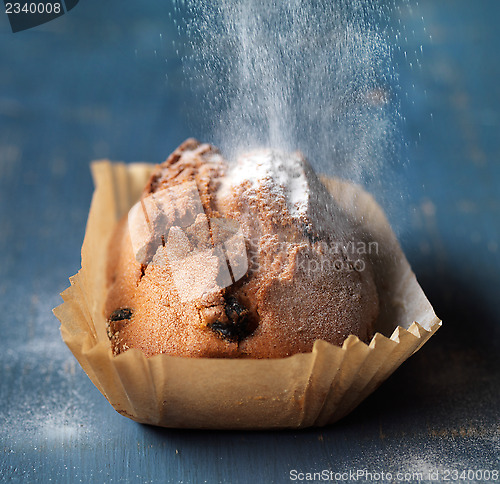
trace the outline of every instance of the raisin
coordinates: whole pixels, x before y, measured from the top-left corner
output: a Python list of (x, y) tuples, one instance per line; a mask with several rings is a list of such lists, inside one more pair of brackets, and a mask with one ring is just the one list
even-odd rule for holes
[(249, 310), (245, 307), (234, 297), (230, 296), (225, 299), (225, 313), (227, 320), (223, 321), (217, 320), (209, 325), (210, 329), (219, 336), (227, 340), (234, 342), (239, 342), (252, 333), (255, 327)]
[(121, 308), (112, 312), (109, 318), (107, 319), (110, 321), (119, 321), (127, 319), (130, 319), (132, 315), (132, 310), (128, 308)]
[(120, 331), (131, 317), (132, 315), (132, 310), (128, 308), (121, 308), (112, 312), (107, 321), (107, 334), (110, 341), (116, 333)]

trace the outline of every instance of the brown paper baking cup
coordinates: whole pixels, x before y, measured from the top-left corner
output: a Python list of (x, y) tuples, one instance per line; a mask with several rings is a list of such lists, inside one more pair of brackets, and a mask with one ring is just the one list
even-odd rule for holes
[(106, 293), (105, 271), (108, 242), (118, 220), (138, 199), (154, 167), (148, 164), (125, 164), (101, 161), (92, 163), (92, 173), (96, 187), (93, 197), (82, 250), (82, 269), (70, 279), (71, 286), (62, 293), (64, 303), (53, 310), (60, 322), (62, 337), (92, 381), (118, 412), (138, 422), (168, 427), (231, 429), (298, 428), (333, 423), (348, 413), (376, 388), (405, 360), (420, 348), (441, 325), (417, 281), (383, 212), (371, 195), (358, 186), (335, 179), (322, 179), (334, 197), (378, 243), (379, 253), (373, 260), (381, 304), (381, 311), (375, 327), (377, 332), (368, 345), (351, 334), (341, 348), (320, 340), (315, 342), (312, 352), (276, 359), (220, 359), (180, 357), (162, 354), (147, 358), (136, 348), (114, 357), (106, 333), (106, 322), (103, 310)]

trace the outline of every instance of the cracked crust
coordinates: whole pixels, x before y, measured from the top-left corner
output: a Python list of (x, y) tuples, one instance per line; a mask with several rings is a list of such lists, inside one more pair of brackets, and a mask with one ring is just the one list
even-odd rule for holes
[[(206, 218), (197, 217), (195, 223), (179, 232), (171, 231), (150, 257), (170, 262), (163, 264), (141, 264), (136, 260), (126, 218), (120, 221), (109, 246), (108, 275), (109, 289), (105, 309), (113, 352), (118, 354), (130, 348), (139, 348), (148, 356), (163, 353), (185, 356), (273, 358), (310, 351), (315, 340), (322, 339), (340, 345), (349, 334), (355, 334), (365, 341), (371, 337), (373, 323), (378, 313), (378, 298), (371, 267), (368, 263), (363, 271), (338, 271), (331, 265), (313, 271), (310, 266), (333, 261), (333, 256), (325, 252), (325, 246), (359, 236), (304, 160), (300, 160), (301, 174), (307, 182), (307, 210), (294, 214), (287, 198), (271, 184), (258, 186), (246, 180), (227, 186), (228, 167), (218, 151), (209, 145), (190, 139), (183, 143), (163, 164), (158, 166), (144, 190), (143, 197), (185, 182), (195, 182)], [(175, 250), (180, 250), (180, 266), (192, 274), (183, 253), (203, 243), (204, 223), (208, 223), (210, 242), (215, 243), (220, 235), (210, 223), (212, 217), (236, 220), (244, 233), (249, 268), (245, 276), (227, 287), (220, 283), (221, 271), (220, 261), (202, 254), (195, 262), (197, 267), (212, 275), (215, 289), (194, 299), (185, 300), (185, 292), (175, 290), (180, 286), (173, 269), (176, 253), (169, 252), (169, 241), (176, 239)], [(334, 257), (347, 264), (347, 255), (342, 252)], [(130, 317), (114, 321), (112, 314), (125, 314)], [(130, 314), (118, 312), (130, 308)]]

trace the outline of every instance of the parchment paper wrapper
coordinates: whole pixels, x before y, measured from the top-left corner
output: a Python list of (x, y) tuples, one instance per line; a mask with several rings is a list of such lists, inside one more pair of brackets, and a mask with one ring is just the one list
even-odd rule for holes
[(405, 360), (422, 346), (441, 325), (417, 281), (381, 209), (372, 197), (358, 186), (334, 179), (322, 179), (337, 201), (361, 223), (379, 247), (379, 253), (373, 260), (381, 304), (381, 312), (376, 324), (377, 332), (368, 346), (351, 334), (341, 348), (319, 340), (315, 342), (312, 352), (279, 359), (217, 359), (177, 357), (163, 354), (147, 358), (136, 348), (114, 357), (106, 333), (106, 323), (103, 308), (106, 295), (105, 271), (108, 242), (117, 221), (138, 200), (154, 166), (147, 164), (126, 164), (102, 161), (91, 164), (96, 189), (93, 197), (82, 250), (82, 269), (70, 279), (71, 286), (61, 294), (65, 302), (53, 311), (61, 323), (62, 337), (92, 381), (118, 412), (138, 422), (168, 427), (232, 429), (297, 428), (333, 423), (348, 413), (376, 388)]

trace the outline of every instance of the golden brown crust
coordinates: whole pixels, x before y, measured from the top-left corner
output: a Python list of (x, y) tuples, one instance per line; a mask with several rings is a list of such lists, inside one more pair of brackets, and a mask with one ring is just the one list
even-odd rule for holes
[[(201, 213), (194, 223), (176, 232), (172, 227), (167, 237), (177, 238), (177, 247), (187, 251), (203, 243), (204, 230), (209, 230), (212, 244), (225, 237), (218, 225), (210, 223), (211, 218), (223, 217), (237, 221), (245, 237), (248, 260), (248, 270), (245, 276), (227, 287), (220, 283), (221, 262), (210, 254), (206, 255), (202, 251), (196, 260), (180, 259), (187, 271), (201, 267), (213, 279), (215, 289), (195, 298), (186, 299), (176, 280), (168, 244), (155, 248), (155, 260), (171, 261), (164, 264), (151, 263), (141, 265), (136, 259), (129, 234), (127, 218), (120, 221), (110, 245), (108, 271), (109, 290), (105, 310), (114, 353), (118, 354), (130, 348), (139, 348), (148, 356), (163, 353), (185, 356), (274, 358), (310, 351), (315, 340), (321, 339), (340, 345), (349, 334), (355, 334), (365, 341), (371, 336), (373, 323), (378, 314), (378, 297), (370, 264), (366, 263), (362, 272), (349, 267), (348, 255), (343, 251), (333, 254), (327, 251), (332, 244), (358, 236), (304, 160), (300, 160), (300, 175), (307, 183), (307, 206), (296, 213), (289, 196), (273, 181), (257, 184), (245, 179), (226, 187), (228, 167), (216, 149), (191, 139), (185, 142), (156, 170), (145, 188), (143, 197), (186, 182), (195, 182), (207, 219)], [(334, 259), (346, 264), (343, 271), (334, 266)], [(113, 320), (129, 314), (118, 309), (130, 309), (130, 318)]]

